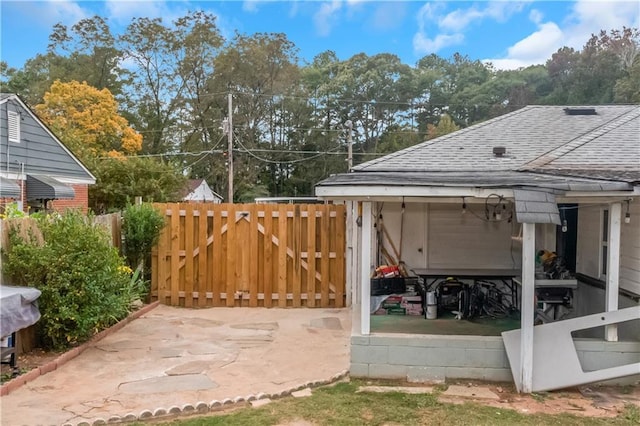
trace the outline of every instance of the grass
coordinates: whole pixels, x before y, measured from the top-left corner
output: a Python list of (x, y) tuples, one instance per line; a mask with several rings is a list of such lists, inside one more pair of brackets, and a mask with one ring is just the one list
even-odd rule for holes
[(640, 423), (640, 408), (628, 405), (623, 413), (616, 418), (590, 418), (567, 414), (554, 415), (544, 414), (521, 414), (513, 410), (490, 407), (472, 403), (456, 404), (441, 403), (437, 401), (438, 393), (415, 395), (399, 393), (356, 393), (357, 388), (364, 382), (354, 381), (350, 383), (340, 383), (334, 386), (316, 389), (311, 397), (303, 398), (286, 398), (275, 401), (261, 408), (243, 408), (232, 412), (187, 419), (178, 419), (162, 424), (175, 426), (254, 425), (276, 425), (303, 420), (316, 425), (422, 425), (426, 424), (433, 425), (560, 425), (564, 426), (617, 425), (631, 425)]

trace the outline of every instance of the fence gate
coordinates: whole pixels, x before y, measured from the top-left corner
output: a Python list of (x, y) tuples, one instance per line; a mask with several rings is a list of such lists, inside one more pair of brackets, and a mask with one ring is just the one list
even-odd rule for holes
[(246, 306), (253, 307), (343, 307), (345, 292), (345, 209), (343, 205), (321, 204), (218, 204), (182, 203), (178, 204), (155, 204), (165, 215), (166, 224), (152, 253), (152, 273), (151, 298), (167, 305), (190, 307)]

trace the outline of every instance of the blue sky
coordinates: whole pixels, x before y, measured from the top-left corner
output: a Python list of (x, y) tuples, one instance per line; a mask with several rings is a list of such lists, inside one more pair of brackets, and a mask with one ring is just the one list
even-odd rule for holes
[(283, 32), (297, 46), (303, 61), (311, 61), (314, 56), (326, 50), (334, 50), (341, 60), (361, 52), (371, 55), (384, 52), (398, 55), (405, 64), (413, 65), (423, 56), (434, 53), (447, 58), (457, 51), (473, 59), (490, 60), (497, 68), (513, 68), (544, 62), (561, 46), (581, 48), (593, 32), (624, 27), (640, 27), (640, 1), (588, 0), (566, 1), (379, 1), (364, 0), (300, 1), (272, 1), (260, 0), (238, 1), (80, 1), (58, 0), (22, 1), (0, 0), (1, 28), (0, 58), (13, 67), (21, 67), (27, 59), (45, 51), (53, 25), (58, 22), (71, 26), (80, 19), (97, 15), (106, 17), (113, 31), (120, 34), (133, 17), (162, 17), (165, 22), (184, 15), (187, 10), (202, 9), (215, 14), (223, 35), (230, 39), (236, 30), (245, 34), (260, 32)]

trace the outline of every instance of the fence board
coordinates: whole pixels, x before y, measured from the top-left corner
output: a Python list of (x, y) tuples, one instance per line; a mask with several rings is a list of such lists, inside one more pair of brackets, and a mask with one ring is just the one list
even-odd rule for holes
[(315, 205), (312, 204), (308, 206), (307, 227), (307, 245), (306, 249), (307, 253), (307, 265), (308, 263), (306, 278), (307, 306), (310, 307), (315, 307), (316, 295), (316, 225), (316, 210)]
[(213, 262), (210, 269), (213, 269), (213, 276), (212, 285), (210, 289), (212, 293), (212, 306), (222, 306), (221, 297), (221, 292), (223, 284), (223, 272), (226, 270), (222, 268), (225, 259), (222, 257), (223, 253), (222, 234), (222, 209), (221, 205), (214, 205), (213, 210), (213, 249), (212, 256)]
[(236, 241), (236, 229), (235, 225), (236, 215), (236, 206), (230, 203), (227, 208), (226, 234), (227, 248), (227, 262), (226, 285), (226, 307), (233, 307), (235, 303), (234, 292), (235, 294), (236, 277), (236, 268), (238, 248)]
[(208, 219), (206, 206), (200, 203), (198, 206), (198, 243), (199, 252), (198, 253), (198, 278), (197, 283), (198, 299), (197, 303), (199, 307), (205, 307), (207, 302), (206, 291), (207, 293), (208, 257), (208, 236)]
[(272, 239), (273, 221), (273, 214), (274, 210), (272, 204), (266, 204), (263, 206), (264, 214), (264, 220), (263, 224), (264, 234), (263, 242), (264, 240), (263, 271), (264, 288), (263, 299), (264, 307), (272, 307), (272, 297), (264, 297), (264, 295), (271, 295), (273, 287), (273, 263), (274, 259), (273, 254), (273, 243)]
[(180, 261), (179, 257), (180, 247), (180, 227), (179, 204), (174, 204), (170, 206), (171, 212), (171, 235), (170, 242), (171, 252), (170, 263), (171, 267), (170, 278), (171, 304), (173, 306), (179, 306), (179, 277)]
[(166, 224), (153, 254), (152, 297), (166, 304), (190, 307), (220, 306), (339, 307), (344, 306), (345, 269), (345, 222), (344, 207), (337, 205), (201, 204), (197, 205), (181, 204), (157, 205), (166, 216)]
[(193, 297), (194, 285), (193, 281), (194, 275), (194, 258), (193, 254), (194, 250), (194, 233), (195, 221), (193, 204), (188, 203), (184, 205), (185, 215), (185, 256), (184, 279), (184, 288), (186, 296), (184, 306), (189, 307), (193, 307)]
[(258, 307), (258, 270), (259, 266), (258, 245), (259, 236), (258, 231), (258, 204), (250, 205), (250, 212), (249, 217), (250, 221), (249, 240), (250, 241), (249, 248), (249, 307)]
[(330, 281), (330, 263), (324, 259), (329, 258), (330, 236), (330, 209), (326, 205), (322, 207), (323, 213), (321, 220), (321, 258), (323, 261), (321, 264), (321, 305), (326, 307), (329, 303)]
[(302, 224), (302, 220), (300, 212), (300, 204), (294, 205), (293, 228), (293, 242), (292, 240), (293, 248), (293, 285), (292, 283), (293, 291), (293, 307), (301, 307), (301, 253), (302, 249), (301, 244)]
[(278, 307), (286, 307), (287, 281), (287, 205), (279, 205), (278, 208), (278, 270)]

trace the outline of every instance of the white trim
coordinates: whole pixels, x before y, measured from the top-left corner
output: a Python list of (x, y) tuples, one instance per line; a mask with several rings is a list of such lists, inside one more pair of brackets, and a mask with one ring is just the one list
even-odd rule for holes
[(17, 143), (21, 143), (21, 129), (20, 122), (21, 124), (20, 113), (13, 111), (7, 111), (7, 133), (9, 142)]
[(355, 280), (353, 280), (354, 260), (353, 242), (354, 240), (354, 224), (355, 226), (353, 206), (354, 208), (354, 202), (350, 201), (345, 204), (346, 210), (346, 238), (345, 257), (346, 263), (345, 267), (346, 283), (346, 306), (348, 307), (352, 305), (353, 301), (353, 297)]
[(57, 176), (50, 176), (61, 182), (67, 184), (95, 184), (95, 179), (89, 179), (73, 178), (69, 178)]
[(370, 335), (370, 307), (371, 303), (370, 292), (370, 282), (372, 235), (372, 202), (363, 202), (362, 213), (362, 241), (360, 249), (361, 261), (360, 267), (361, 269), (361, 305), (361, 309), (360, 313), (361, 317), (361, 335)]
[(590, 192), (580, 191), (568, 191), (564, 194), (562, 198), (564, 199), (573, 197), (577, 198), (590, 197), (595, 197), (599, 198), (606, 197), (628, 197), (634, 194), (638, 194), (638, 187), (634, 187), (633, 191), (630, 190), (626, 191), (610, 191)]
[[(605, 296), (605, 312), (618, 311), (619, 295), (620, 256), (621, 230), (621, 225), (622, 203), (612, 203), (609, 209), (607, 264), (606, 289)], [(605, 340), (610, 341), (618, 341), (617, 324), (605, 326)]]
[(386, 186), (382, 185), (378, 186), (372, 185), (366, 186), (324, 186), (316, 187), (316, 195), (320, 197), (340, 199), (365, 199), (369, 200), (378, 199), (378, 197), (392, 197), (396, 199), (404, 197), (470, 197), (485, 198), (492, 194), (500, 195), (506, 198), (513, 198), (513, 190), (501, 188), (448, 187), (410, 186)]
[(55, 142), (57, 142), (60, 146), (93, 180), (92, 184), (95, 183), (95, 177), (82, 163), (50, 130), (31, 110), (20, 98), (21, 97), (15, 95), (11, 95), (1, 101), (0, 104), (7, 102), (9, 100), (13, 100), (17, 102), (22, 106), (23, 110), (27, 112)]
[(520, 374), (521, 391), (525, 393), (531, 393), (533, 388), (533, 357), (534, 335), (535, 291), (535, 241), (536, 227), (535, 223), (523, 223), (522, 266), (521, 321), (521, 345), (520, 352), (521, 360), (520, 365), (521, 369)]

